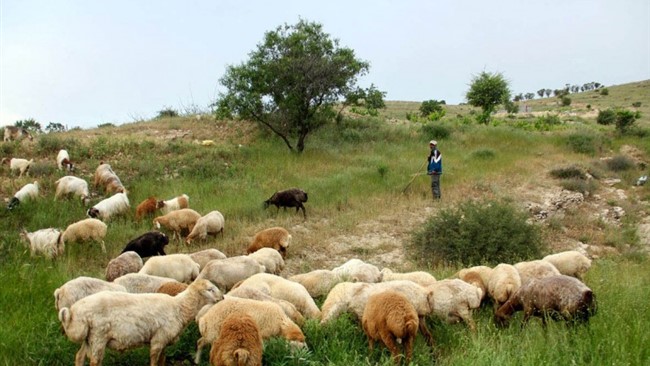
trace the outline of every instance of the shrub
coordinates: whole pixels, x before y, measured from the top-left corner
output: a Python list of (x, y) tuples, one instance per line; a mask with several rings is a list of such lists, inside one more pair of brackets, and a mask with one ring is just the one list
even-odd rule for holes
[(425, 136), (426, 140), (433, 139), (442, 139), (447, 138), (451, 134), (450, 129), (446, 127), (439, 124), (430, 123), (422, 125), (421, 129), (421, 133)]
[(523, 260), (539, 257), (542, 251), (541, 231), (538, 227), (527, 223), (528, 215), (507, 202), (488, 201), (483, 203), (467, 201), (454, 208), (441, 210), (437, 216), (432, 217), (426, 221), (422, 229), (413, 233), (411, 241), (414, 257), (431, 265), (441, 263), (460, 263), (464, 266), (483, 264), (513, 263)]
[(567, 136), (567, 143), (573, 152), (593, 155), (596, 151), (595, 137), (592, 135), (581, 133), (575, 133)]
[(97, 127), (100, 128), (109, 128), (116, 127), (115, 124), (108, 122), (110, 123), (103, 123), (98, 125)]
[(627, 110), (621, 109), (616, 111), (616, 128), (620, 133), (624, 133), (632, 126), (636, 119), (640, 118), (640, 112), (634, 112)]
[(601, 88), (600, 95), (606, 96), (609, 95), (609, 91), (608, 88), (603, 88), (602, 90)]
[(476, 150), (471, 153), (471, 157), (482, 160), (486, 160), (493, 159), (496, 155), (493, 149), (481, 149), (480, 150)]
[(596, 182), (592, 179), (587, 180), (582, 178), (574, 178), (572, 179), (564, 179), (559, 183), (563, 188), (567, 190), (581, 193), (586, 196), (593, 194), (597, 188)]
[(597, 120), (596, 120), (598, 124), (607, 125), (612, 124), (615, 122), (616, 118), (616, 113), (617, 112), (612, 109), (605, 109), (607, 110), (602, 110), (598, 112)]
[(582, 180), (586, 179), (586, 175), (580, 167), (576, 166), (567, 166), (569, 167), (557, 168), (550, 171), (550, 175), (554, 178), (559, 179), (567, 179), (571, 178), (576, 179), (582, 179)]
[(419, 110), (422, 117), (427, 117), (433, 113), (439, 113), (443, 111), (444, 110), (442, 106), (444, 103), (444, 101), (441, 102), (436, 100), (429, 100), (421, 103)]
[(642, 106), (642, 102), (638, 101), (633, 103), (632, 102), (632, 106), (636, 108), (638, 108)]
[(72, 138), (67, 138), (63, 139), (55, 135), (46, 134), (39, 137), (36, 149), (39, 154), (47, 154), (58, 153), (59, 150), (64, 149), (71, 150), (75, 150), (79, 147), (79, 143), (76, 139)]
[(156, 118), (160, 119), (161, 118), (177, 117), (179, 115), (177, 111), (170, 107), (164, 107), (162, 110), (158, 111), (158, 114)]
[(570, 106), (572, 102), (571, 98), (567, 96), (562, 96), (561, 99), (561, 105), (564, 106)]
[(634, 167), (635, 165), (634, 161), (628, 157), (623, 155), (619, 155), (607, 160), (606, 165), (608, 169), (612, 171), (617, 172), (628, 170)]

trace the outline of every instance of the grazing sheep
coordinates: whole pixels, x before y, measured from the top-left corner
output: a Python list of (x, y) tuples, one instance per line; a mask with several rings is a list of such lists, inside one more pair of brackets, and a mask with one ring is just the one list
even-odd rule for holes
[(71, 195), (74, 195), (79, 197), (84, 205), (88, 204), (90, 197), (89, 189), (88, 188), (88, 183), (84, 179), (73, 176), (65, 176), (55, 181), (56, 187), (55, 200), (64, 197)]
[(103, 221), (108, 221), (114, 216), (115, 216), (129, 212), (129, 208), (130, 206), (128, 196), (124, 193), (117, 193), (112, 196), (101, 201), (89, 209), (87, 211), (87, 216), (93, 218), (99, 218)]
[(22, 202), (24, 202), (38, 198), (39, 190), (39, 185), (37, 181), (32, 182), (34, 183), (29, 183), (25, 185), (18, 191), (14, 195), (10, 200), (7, 206), (7, 210), (12, 210), (16, 207)]
[(99, 166), (96, 169), (94, 176), (94, 186), (97, 190), (100, 186), (104, 187), (106, 193), (126, 193), (126, 190), (119, 178), (114, 172), (109, 164), (101, 162)]
[(488, 293), (487, 286), (491, 276), (492, 272), (492, 268), (485, 266), (475, 266), (468, 268), (462, 269), (455, 275), (460, 279), (468, 283), (473, 285), (481, 290), (481, 301), (485, 298)]
[(190, 233), (186, 239), (186, 244), (189, 245), (196, 237), (200, 240), (205, 240), (208, 235), (216, 236), (220, 232), (223, 238), (223, 233), (225, 221), (224, 216), (220, 212), (215, 210), (203, 216), (197, 220), (195, 225)]
[(163, 293), (171, 296), (175, 296), (184, 291), (189, 285), (184, 283), (176, 282), (164, 282), (156, 291), (156, 293)]
[(142, 258), (158, 255), (166, 255), (164, 247), (170, 242), (166, 234), (156, 231), (150, 231), (139, 236), (129, 241), (123, 250), (122, 253), (129, 251), (134, 251)]
[(62, 254), (63, 248), (59, 251), (58, 245), (59, 239), (61, 235), (61, 231), (54, 228), (49, 228), (45, 229), (41, 229), (34, 232), (28, 232), (24, 229), (21, 229), (20, 236), (29, 246), (31, 256), (35, 256), (41, 254), (50, 259)]
[(31, 141), (33, 140), (33, 136), (29, 132), (27, 129), (21, 127), (11, 126), (4, 126), (4, 142), (14, 141), (23, 138), (27, 138)]
[(521, 279), (521, 283), (523, 284), (531, 280), (545, 277), (559, 275), (560, 273), (554, 265), (549, 262), (541, 260), (535, 260), (531, 261), (520, 262), (513, 265), (518, 271)]
[(265, 267), (253, 259), (247, 256), (237, 256), (214, 260), (207, 263), (200, 273), (198, 277), (208, 279), (225, 292), (231, 289), (237, 283), (246, 279), (255, 274), (260, 273), (265, 271)]
[(248, 255), (248, 257), (252, 258), (260, 264), (264, 266), (266, 270), (265, 271), (272, 274), (279, 275), (282, 270), (284, 269), (285, 263), (280, 253), (276, 250), (272, 248), (262, 248), (257, 251)]
[(199, 264), (193, 261), (189, 255), (176, 253), (164, 256), (154, 256), (148, 259), (144, 264), (142, 268), (138, 273), (171, 278), (179, 282), (189, 283), (195, 280), (199, 274)]
[(472, 316), (472, 311), (480, 306), (481, 302), (481, 290), (474, 286), (459, 279), (444, 279), (426, 287), (427, 290), (433, 293), (428, 299), (430, 302), (432, 313), (445, 321), (449, 323), (455, 323), (462, 320), (467, 324), (471, 331), (476, 332), (476, 325)]
[(69, 225), (60, 237), (59, 245), (60, 247), (64, 246), (66, 242), (82, 242), (91, 240), (100, 242), (104, 254), (106, 251), (105, 245), (103, 240), (107, 232), (107, 225), (103, 222), (97, 219), (92, 218), (88, 218)]
[(290, 319), (300, 326), (304, 325), (304, 318), (302, 315), (293, 304), (285, 300), (278, 299), (270, 296), (270, 288), (268, 293), (260, 289), (249, 287), (238, 287), (228, 292), (226, 296), (250, 299), (261, 301), (270, 301), (279, 305)]
[(210, 354), (210, 364), (216, 366), (261, 366), (262, 362), (263, 346), (259, 328), (255, 320), (244, 312), (236, 312), (229, 315), (223, 320), (219, 337), (213, 342)]
[(418, 284), (424, 287), (433, 284), (437, 281), (434, 276), (427, 272), (421, 271), (402, 273), (394, 272), (388, 268), (383, 268), (381, 271), (382, 278), (382, 282), (392, 281), (397, 280), (409, 280)]
[(33, 159), (28, 160), (20, 158), (10, 158), (12, 159), (3, 158), (2, 161), (3, 164), (8, 164), (10, 168), (10, 172), (15, 175), (15, 172), (19, 172), (19, 177), (23, 177), (23, 174), (29, 176), (29, 169), (33, 163)]
[(163, 216), (154, 217), (153, 223), (156, 228), (160, 230), (162, 226), (173, 232), (173, 238), (177, 237), (180, 241), (182, 238), (183, 232), (191, 232), (201, 215), (194, 210), (187, 208), (169, 212)]
[(65, 169), (66, 171), (70, 172), (74, 171), (74, 166), (70, 159), (69, 155), (67, 151), (63, 149), (61, 149), (58, 154), (56, 159), (57, 163), (58, 170), (62, 171), (63, 170)]
[(244, 312), (255, 320), (259, 327), (261, 336), (263, 340), (276, 336), (281, 336), (297, 347), (306, 347), (304, 335), (299, 326), (289, 319), (285, 314), (279, 305), (271, 302), (232, 297), (226, 296), (224, 300), (207, 309), (207, 311), (201, 311), (197, 316), (197, 321), (201, 337), (197, 342), (197, 351), (195, 357), (195, 364), (199, 364), (202, 348), (207, 345), (211, 344), (220, 336), (224, 319), (231, 314), (237, 312)]
[(495, 310), (505, 303), (519, 288), (521, 285), (521, 279), (519, 273), (515, 267), (509, 264), (502, 263), (494, 267), (487, 285), (489, 294), (493, 301)]
[(284, 259), (286, 257), (287, 249), (291, 242), (292, 237), (287, 230), (281, 227), (272, 227), (260, 231), (256, 233), (247, 249), (247, 254), (252, 253), (264, 247), (269, 247), (278, 250)]
[(214, 248), (210, 248), (192, 253), (189, 254), (192, 259), (199, 264), (201, 271), (205, 266), (206, 264), (212, 260), (219, 259), (224, 259), (228, 257), (220, 251)]
[(297, 212), (301, 209), (303, 213), (303, 216), (306, 220), (306, 212), (303, 203), (308, 201), (308, 196), (306, 192), (301, 189), (297, 188), (292, 188), (282, 191), (278, 191), (274, 193), (271, 197), (264, 202), (264, 209), (268, 208), (271, 205), (275, 205), (278, 212), (280, 207), (285, 207), (285, 211), (287, 207), (295, 207)]
[(378, 283), (348, 282), (343, 282), (336, 285), (328, 294), (322, 305), (322, 311), (321, 326), (334, 320), (340, 315), (346, 312), (350, 313), (360, 320), (362, 319), (363, 313), (370, 295), (388, 290), (394, 290), (402, 294), (409, 300), (416, 310), (419, 317), (419, 328), (429, 346), (433, 347), (433, 338), (426, 324), (425, 317), (432, 313), (432, 302), (433, 290), (429, 288), (425, 288), (411, 281), (405, 280), (398, 280)]
[(382, 274), (378, 267), (355, 258), (349, 260), (340, 266), (332, 269), (332, 271), (342, 277), (347, 279), (352, 282), (361, 282), (376, 283), (382, 281)]
[(565, 275), (575, 277), (582, 280), (585, 273), (589, 270), (592, 261), (587, 256), (577, 251), (573, 250), (553, 254), (545, 256), (542, 260), (548, 261), (556, 267), (560, 273)]
[(181, 283), (174, 279), (170, 278), (138, 273), (130, 273), (114, 279), (114, 283), (124, 286), (129, 293), (155, 293), (164, 283)]
[(157, 208), (159, 208), (163, 214), (163, 215), (176, 210), (184, 209), (189, 208), (189, 197), (186, 193), (168, 200), (159, 200), (157, 204)]
[(236, 288), (243, 287), (241, 288), (250, 287), (255, 288), (267, 293), (273, 297), (287, 301), (293, 304), (304, 317), (312, 319), (320, 319), (321, 315), (321, 311), (307, 291), (301, 284), (286, 279), (276, 275), (265, 273), (258, 273), (237, 284)]
[(66, 282), (54, 291), (55, 307), (58, 311), (65, 307), (66, 308), (70, 307), (79, 300), (87, 296), (103, 291), (127, 292), (126, 288), (118, 284), (108, 282), (100, 279), (82, 276)]
[(154, 196), (150, 196), (139, 204), (137, 205), (135, 213), (135, 220), (140, 221), (143, 217), (148, 216), (154, 215), (157, 209), (157, 200)]
[(137, 273), (143, 266), (143, 260), (135, 251), (127, 251), (122, 253), (108, 262), (105, 272), (105, 277), (107, 281), (112, 282), (117, 278), (130, 273)]
[(315, 298), (327, 295), (330, 290), (337, 284), (343, 281), (339, 275), (330, 270), (323, 269), (319, 269), (313, 271), (288, 277), (289, 280), (299, 283), (306, 288), (312, 298)]
[(186, 291), (174, 297), (163, 294), (140, 294), (122, 293), (118, 295), (104, 292), (92, 295), (80, 300), (70, 308), (64, 307), (59, 312), (58, 317), (62, 324), (66, 335), (72, 342), (82, 344), (75, 357), (75, 365), (83, 365), (86, 357), (90, 359), (90, 365), (101, 365), (106, 346), (119, 352), (147, 344), (150, 346), (150, 365), (165, 365), (165, 347), (177, 341), (183, 331), (203, 306), (220, 301), (223, 297), (220, 291), (208, 281), (196, 281), (190, 285)]
[(513, 313), (520, 310), (524, 310), (523, 324), (526, 324), (531, 316), (537, 316), (542, 319), (542, 323), (545, 327), (547, 316), (564, 319), (566, 321), (577, 321), (588, 322), (589, 318), (596, 313), (596, 305), (595, 296), (590, 288), (574, 277), (563, 275), (558, 275), (532, 280), (522, 285), (495, 313), (495, 321), (498, 326), (506, 326)]
[(404, 295), (395, 291), (389, 290), (371, 295), (364, 310), (362, 318), (362, 326), (364, 331), (368, 338), (370, 351), (373, 352), (375, 342), (380, 341), (390, 350), (394, 363), (399, 365), (400, 357), (400, 352), (397, 345), (397, 340), (400, 339), (404, 349), (405, 359), (405, 364), (408, 365), (412, 357), (413, 346), (419, 326), (419, 317), (414, 307)]

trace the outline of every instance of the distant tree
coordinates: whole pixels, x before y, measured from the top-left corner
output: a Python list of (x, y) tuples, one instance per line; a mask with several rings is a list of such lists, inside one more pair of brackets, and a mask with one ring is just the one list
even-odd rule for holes
[(503, 105), (507, 113), (511, 114), (515, 114), (518, 113), (519, 109), (519, 105), (513, 101), (507, 100), (505, 101), (504, 101)]
[(24, 129), (36, 132), (42, 132), (42, 127), (40, 123), (35, 121), (34, 119), (27, 119), (25, 120), (20, 120), (15, 122), (15, 126), (18, 127), (24, 128)]
[(163, 118), (176, 117), (180, 114), (177, 113), (179, 112), (174, 109), (166, 106), (162, 110), (158, 111), (158, 114), (156, 118), (160, 119)]
[(524, 96), (526, 100), (530, 100), (534, 99), (535, 95), (534, 93), (530, 92), (528, 94), (527, 92)]
[[(338, 100), (354, 89), (358, 77), (366, 74), (369, 68), (369, 63), (356, 58), (353, 50), (339, 46), (339, 41), (323, 31), (321, 24), (300, 20), (296, 25), (286, 24), (266, 33), (262, 42), (249, 55), (249, 61), (240, 65), (227, 67), (225, 75), (220, 79), (220, 83), (227, 88), (227, 93), (220, 93), (218, 99), (213, 103), (219, 116), (253, 120), (266, 127), (283, 140), (290, 150), (300, 152), (304, 150), (307, 136), (335, 117), (334, 106)], [(296, 139), (295, 146), (291, 139)]]
[(572, 99), (566, 95), (565, 95), (560, 98), (561, 100), (561, 105), (564, 106), (570, 106), (572, 102)]
[(45, 130), (48, 132), (62, 132), (66, 130), (65, 126), (63, 124), (59, 123), (50, 122), (46, 127)]
[(537, 96), (538, 94), (540, 98), (543, 98), (545, 94), (545, 90), (547, 89), (541, 88), (543, 89), (539, 89), (537, 92)]
[(443, 110), (442, 103), (436, 100), (428, 100), (422, 102), (419, 108), (420, 113), (422, 117), (426, 117), (432, 113), (437, 113)]
[(492, 113), (498, 105), (503, 103), (510, 98), (511, 93), (508, 82), (501, 73), (493, 73), (481, 72), (478, 76), (474, 76), (471, 82), (469, 91), (465, 94), (469, 104), (473, 106), (482, 108), (483, 112), (479, 117), (479, 121), (486, 124), (490, 121)]
[(520, 94), (515, 95), (512, 100), (512, 101), (517, 102), (518, 102), (524, 99), (524, 97), (522, 93), (518, 93)]
[(545, 93), (546, 97), (550, 97), (552, 93), (552, 90), (550, 89), (545, 89)]
[(596, 82), (592, 83), (594, 84), (594, 88), (597, 89), (598, 89), (604, 86), (600, 83)]

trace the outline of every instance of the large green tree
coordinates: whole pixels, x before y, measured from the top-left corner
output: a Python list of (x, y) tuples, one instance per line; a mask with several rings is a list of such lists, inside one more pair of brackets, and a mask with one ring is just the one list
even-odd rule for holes
[(249, 54), (250, 60), (237, 66), (229, 66), (219, 82), (227, 88), (227, 92), (221, 93), (213, 105), (217, 107), (217, 114), (223, 117), (231, 117), (254, 120), (268, 128), (283, 140), (290, 150), (302, 152), (305, 146), (305, 140), (310, 133), (322, 126), (335, 116), (334, 105), (347, 93), (355, 89), (357, 78), (367, 73), (370, 63), (356, 59), (353, 49), (338, 46), (340, 41), (323, 32), (321, 24), (300, 20), (296, 25), (286, 24), (266, 33), (262, 42)]
[(466, 98), (469, 104), (473, 106), (482, 108), (483, 112), (480, 116), (480, 121), (487, 124), (490, 120), (492, 114), (497, 106), (509, 100), (511, 93), (508, 82), (501, 73), (493, 73), (481, 72), (478, 76), (474, 76), (471, 82), (469, 91), (466, 94)]

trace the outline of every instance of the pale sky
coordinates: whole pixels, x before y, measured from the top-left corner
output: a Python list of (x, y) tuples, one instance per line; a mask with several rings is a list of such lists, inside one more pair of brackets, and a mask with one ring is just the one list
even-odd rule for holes
[(580, 85), (594, 81), (609, 86), (650, 79), (650, 0), (557, 0), (537, 1), (515, 0), (450, 0), (434, 1), (398, 0), (259, 1), (155, 0), (0, 0), (0, 125), (12, 125), (18, 120), (33, 118), (45, 128), (50, 121), (70, 127), (92, 128), (104, 123), (122, 124), (153, 117), (166, 106), (182, 112), (193, 105), (205, 110), (223, 88), (218, 81), (224, 74), (226, 66), (241, 64), (263, 39), (264, 33), (286, 23), (295, 24), (300, 19), (321, 23), (325, 32), (340, 41), (340, 45), (354, 49), (357, 58), (370, 62), (369, 74), (361, 79), (358, 86), (369, 87), (371, 83), (386, 94), (386, 100), (419, 101), (435, 99), (454, 104), (463, 103), (471, 78), (483, 71), (502, 73), (510, 83), (513, 94), (535, 92), (542, 88), (559, 89), (567, 83)]

